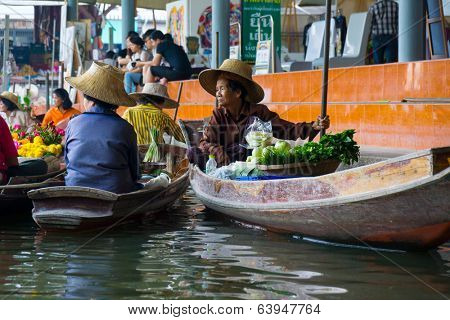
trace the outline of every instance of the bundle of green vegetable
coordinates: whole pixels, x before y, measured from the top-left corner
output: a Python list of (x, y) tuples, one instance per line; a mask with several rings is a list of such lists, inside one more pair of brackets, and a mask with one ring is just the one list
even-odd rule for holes
[(325, 160), (338, 160), (343, 163), (348, 164), (359, 161), (359, 147), (353, 139), (356, 130), (346, 130), (340, 133), (324, 135), (318, 143), (314, 142), (309, 142), (301, 146), (290, 147), (289, 143), (282, 141), (278, 141), (275, 146), (269, 146), (264, 148), (260, 147), (254, 149), (251, 156), (247, 158), (247, 161), (264, 165), (280, 165), (294, 163), (305, 162), (316, 163)]
[(159, 132), (157, 129), (153, 128), (151, 129), (150, 130), (151, 142), (148, 149), (143, 161), (146, 162), (156, 162), (160, 161), (161, 157), (159, 149), (157, 142), (158, 140)]

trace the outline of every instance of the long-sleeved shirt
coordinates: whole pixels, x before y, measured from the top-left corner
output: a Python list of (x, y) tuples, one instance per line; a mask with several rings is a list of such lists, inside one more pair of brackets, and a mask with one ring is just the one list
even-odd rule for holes
[(278, 114), (269, 110), (266, 105), (258, 104), (247, 104), (244, 105), (238, 120), (233, 119), (232, 115), (224, 108), (218, 108), (214, 109), (212, 117), (209, 123), (205, 128), (202, 139), (200, 141), (199, 148), (205, 153), (210, 154), (214, 154), (219, 165), (224, 165), (236, 160), (245, 161), (246, 153), (241, 150), (240, 145), (245, 143), (244, 133), (256, 116), (264, 122), (271, 121), (273, 136), (279, 139), (287, 139), (294, 140), (298, 138), (312, 140), (320, 132), (312, 128), (312, 122), (308, 123), (304, 122), (295, 124), (287, 121), (280, 118)]
[(65, 181), (67, 186), (79, 186), (95, 188), (117, 193), (127, 193), (138, 189), (139, 167), (137, 140), (136, 135), (132, 126), (113, 111), (95, 105), (88, 111), (73, 118), (69, 123), (66, 132), (65, 158), (67, 169), (67, 174)]
[(378, 0), (377, 2), (370, 6), (369, 11), (372, 15), (372, 35), (398, 35), (398, 20), (399, 22), (398, 14), (399, 8), (398, 4), (394, 1), (390, 0)]
[(8, 168), (7, 161), (8, 159), (17, 157), (18, 155), (17, 151), (12, 138), (8, 127), (6, 123), (2, 117), (0, 117), (0, 185), (6, 182), (6, 172)]
[(177, 141), (183, 142), (184, 138), (180, 127), (165, 113), (160, 109), (150, 104), (145, 105), (139, 105), (135, 107), (128, 108), (123, 114), (123, 118), (132, 124), (137, 135), (138, 144), (150, 144), (151, 140), (150, 131), (151, 128), (156, 128), (159, 132), (158, 143), (163, 143), (163, 131), (174, 137)]
[(16, 125), (20, 125), (22, 129), (26, 129), (27, 131), (31, 131), (35, 123), (34, 122), (31, 118), (29, 113), (24, 111), (18, 110), (14, 110), (8, 115), (6, 112), (4, 118), (6, 122), (6, 123), (9, 127), (13, 127)]

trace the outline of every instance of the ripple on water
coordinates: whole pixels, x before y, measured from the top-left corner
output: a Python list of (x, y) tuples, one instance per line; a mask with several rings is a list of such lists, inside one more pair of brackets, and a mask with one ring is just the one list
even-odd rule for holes
[(446, 246), (433, 253), (419, 254), (385, 252), (381, 255), (372, 251), (313, 244), (285, 235), (274, 234), (253, 226), (233, 222), (209, 211), (195, 198), (189, 189), (185, 196), (169, 211), (141, 223), (120, 226), (92, 240), (96, 233), (48, 233), (41, 231), (31, 222), (0, 226), (0, 296), (4, 298), (25, 299), (205, 299), (382, 299), (397, 298), (428, 299), (441, 298), (450, 293), (450, 251)]

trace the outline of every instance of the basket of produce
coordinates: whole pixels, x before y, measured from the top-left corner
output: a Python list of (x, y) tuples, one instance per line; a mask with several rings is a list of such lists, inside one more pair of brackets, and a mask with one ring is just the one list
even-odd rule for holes
[(247, 158), (247, 162), (254, 164), (261, 171), (266, 175), (299, 177), (306, 176), (317, 176), (331, 173), (336, 171), (340, 163), (350, 164), (359, 160), (359, 147), (353, 139), (355, 130), (346, 130), (340, 133), (324, 135), (319, 142), (308, 142), (302, 145), (292, 147), (287, 141), (278, 141), (274, 146), (260, 147), (253, 149), (252, 155)]

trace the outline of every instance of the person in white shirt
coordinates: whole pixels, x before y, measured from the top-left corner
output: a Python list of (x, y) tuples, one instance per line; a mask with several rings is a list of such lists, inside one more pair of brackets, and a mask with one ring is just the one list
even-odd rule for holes
[(35, 123), (31, 118), (30, 113), (20, 110), (19, 105), (19, 99), (14, 93), (4, 91), (0, 96), (0, 112), (3, 112), (5, 115), (4, 119), (9, 127), (12, 128), (16, 126), (20, 126), (22, 128), (27, 130), (27, 131), (31, 130)]
[(144, 41), (138, 36), (132, 36), (129, 38), (130, 44), (130, 49), (132, 53), (131, 60), (127, 66), (127, 71), (125, 74), (124, 82), (125, 84), (125, 91), (129, 94), (136, 91), (134, 86), (139, 85), (142, 81), (142, 67), (136, 66), (136, 62), (143, 61), (148, 61), (150, 56), (147, 50), (144, 49)]

